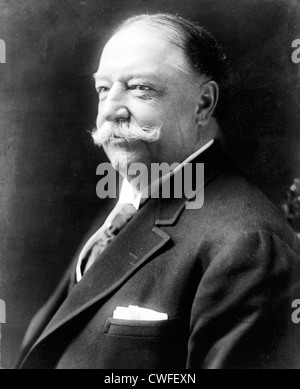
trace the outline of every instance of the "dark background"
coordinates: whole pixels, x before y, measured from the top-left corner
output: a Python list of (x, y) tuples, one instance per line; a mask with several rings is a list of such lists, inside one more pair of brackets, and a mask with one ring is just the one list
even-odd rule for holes
[(113, 26), (121, 20), (135, 13), (164, 11), (177, 12), (206, 26), (223, 45), (232, 62), (229, 105), (224, 125), (229, 152), (235, 163), (279, 206), (293, 177), (300, 176), (299, 92), (300, 66), (291, 63), (292, 41), (300, 36), (300, 4), (297, 0), (99, 0), (74, 1), (70, 0), (0, 0), (0, 38), (7, 43), (7, 64), (0, 64), (0, 298), (7, 303), (7, 324), (3, 326), (2, 362), (5, 368), (11, 367), (26, 327), (33, 314), (50, 295), (95, 216), (106, 204), (96, 198), (96, 166), (105, 159), (101, 150), (94, 147), (88, 132), (93, 128), (97, 111), (97, 100), (91, 75), (96, 71), (102, 46)]

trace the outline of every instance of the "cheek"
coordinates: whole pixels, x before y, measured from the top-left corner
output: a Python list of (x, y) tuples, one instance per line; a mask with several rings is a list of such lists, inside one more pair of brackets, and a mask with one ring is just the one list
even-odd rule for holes
[(104, 121), (102, 117), (102, 110), (99, 106), (98, 108), (98, 111), (96, 120), (97, 128), (100, 128), (103, 124)]
[(195, 100), (182, 96), (184, 97), (173, 102), (172, 110), (173, 114), (173, 119), (175, 122), (177, 129), (182, 132), (182, 137), (188, 132), (192, 131), (196, 125), (197, 117), (196, 113), (197, 109), (196, 110)]
[(167, 111), (162, 103), (154, 100), (150, 101), (136, 102), (128, 107), (131, 113), (133, 120), (135, 120), (137, 124), (141, 126), (146, 125), (157, 125), (164, 120)]
[(196, 126), (196, 117), (191, 104), (186, 104), (186, 102), (180, 103), (180, 101), (173, 101), (164, 112), (162, 115), (164, 125), (163, 126), (162, 137), (161, 142), (168, 145), (171, 143), (178, 146), (186, 144), (187, 139), (191, 139), (193, 133)]

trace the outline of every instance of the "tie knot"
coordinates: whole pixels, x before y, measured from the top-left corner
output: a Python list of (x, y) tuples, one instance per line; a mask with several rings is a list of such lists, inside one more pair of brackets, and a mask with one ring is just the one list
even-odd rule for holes
[(93, 264), (99, 257), (103, 251), (114, 238), (120, 231), (129, 221), (137, 211), (133, 205), (129, 204), (118, 204), (116, 209), (116, 213), (111, 222), (105, 225), (105, 227), (95, 243), (86, 256), (82, 261), (81, 266), (81, 273), (84, 274)]

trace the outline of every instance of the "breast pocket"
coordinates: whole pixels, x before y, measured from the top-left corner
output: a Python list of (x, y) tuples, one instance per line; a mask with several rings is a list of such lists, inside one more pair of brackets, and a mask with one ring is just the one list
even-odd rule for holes
[(179, 318), (175, 318), (167, 320), (157, 321), (152, 321), (122, 320), (118, 319), (108, 318), (103, 329), (103, 333), (108, 335), (115, 336), (142, 337), (159, 337), (170, 336), (176, 332), (182, 323), (182, 320)]
[(177, 317), (168, 320), (158, 321), (132, 321), (108, 318), (102, 331), (104, 336), (105, 349), (109, 351), (110, 356), (109, 361), (110, 368), (131, 369), (144, 369), (185, 368), (186, 357), (187, 353), (187, 338), (185, 335), (184, 324), (181, 318)]

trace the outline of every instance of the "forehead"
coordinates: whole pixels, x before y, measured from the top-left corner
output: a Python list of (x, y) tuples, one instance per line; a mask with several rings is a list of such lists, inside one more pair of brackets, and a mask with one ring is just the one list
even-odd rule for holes
[(185, 66), (185, 57), (183, 51), (163, 37), (162, 33), (154, 31), (154, 29), (143, 27), (134, 27), (120, 31), (112, 37), (105, 47), (102, 54), (98, 71), (96, 76), (123, 76), (126, 74), (139, 74), (143, 73), (159, 75), (178, 75), (178, 72), (182, 72)]

